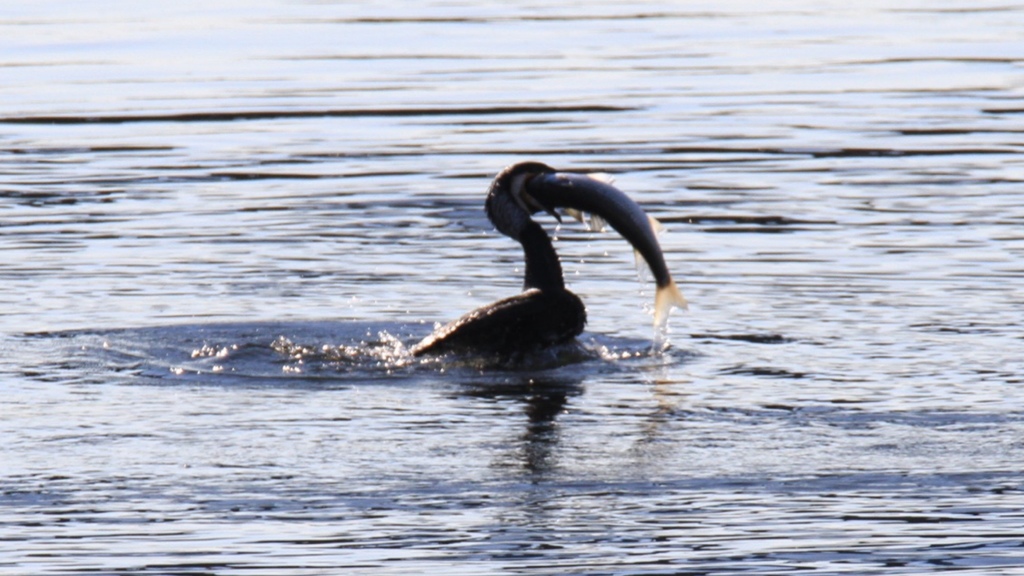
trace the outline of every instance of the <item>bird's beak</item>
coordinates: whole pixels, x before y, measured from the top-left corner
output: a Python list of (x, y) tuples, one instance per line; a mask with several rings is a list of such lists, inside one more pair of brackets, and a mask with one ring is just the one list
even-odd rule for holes
[(543, 211), (551, 215), (560, 223), (562, 222), (561, 216), (555, 210), (554, 206), (540, 200), (528, 192), (528, 188), (530, 181), (536, 177), (544, 175), (542, 173), (530, 173), (517, 176), (513, 183), (512, 190), (512, 196), (520, 207), (527, 211), (531, 215), (538, 212)]

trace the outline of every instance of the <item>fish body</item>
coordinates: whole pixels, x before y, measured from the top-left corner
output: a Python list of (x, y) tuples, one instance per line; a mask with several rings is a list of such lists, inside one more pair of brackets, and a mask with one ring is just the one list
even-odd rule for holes
[(660, 225), (643, 210), (635, 201), (604, 179), (582, 174), (553, 171), (537, 175), (527, 181), (522, 191), (525, 203), (537, 209), (552, 212), (556, 208), (589, 213), (610, 226), (631, 244), (647, 264), (656, 282), (655, 313), (654, 323), (657, 330), (664, 331), (671, 307), (687, 308), (687, 304), (672, 278), (656, 235)]

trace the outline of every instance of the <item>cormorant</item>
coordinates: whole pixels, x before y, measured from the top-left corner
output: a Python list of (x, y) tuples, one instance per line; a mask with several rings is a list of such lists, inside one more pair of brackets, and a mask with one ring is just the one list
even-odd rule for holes
[(587, 175), (559, 172), (540, 162), (521, 162), (507, 167), (498, 174), (490, 185), (485, 205), (487, 216), (500, 232), (520, 242), (525, 256), (524, 292), (481, 307), (439, 328), (412, 348), (413, 355), (459, 351), (471, 351), (513, 354), (537, 350), (572, 340), (583, 331), (586, 320), (585, 308), (580, 298), (565, 288), (560, 262), (548, 236), (540, 225), (530, 217), (543, 209), (561, 221), (555, 207), (588, 212), (605, 220), (630, 243), (648, 264), (657, 282), (655, 328), (664, 327), (671, 306), (685, 307), (685, 302), (669, 273), (655, 235), (654, 224), (637, 204), (616, 188), (605, 182)]

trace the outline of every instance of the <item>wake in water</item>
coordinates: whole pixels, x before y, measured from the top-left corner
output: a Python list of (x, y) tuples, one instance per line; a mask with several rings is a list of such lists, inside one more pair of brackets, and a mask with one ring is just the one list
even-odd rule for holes
[(40, 345), (39, 358), (50, 358), (54, 374), (67, 370), (90, 374), (92, 382), (193, 383), (216, 384), (248, 383), (297, 384), (304, 382), (344, 384), (363, 381), (433, 379), (439, 373), (477, 378), (484, 372), (519, 373), (569, 370), (580, 374), (675, 361), (672, 354), (652, 349), (649, 341), (585, 334), (574, 341), (528, 353), (509, 354), (452, 352), (428, 357), (415, 357), (410, 350), (424, 330), (421, 325), (312, 322), (286, 323), (241, 323), (173, 326), (95, 331), (74, 331), (26, 335), (30, 342)]
[(299, 374), (309, 370), (320, 371), (326, 369), (343, 370), (357, 367), (365, 369), (376, 368), (392, 373), (396, 370), (420, 368), (443, 371), (457, 369), (487, 370), (492, 369), (516, 371), (554, 369), (589, 362), (613, 362), (636, 358), (645, 358), (660, 355), (649, 346), (622, 348), (613, 344), (601, 343), (594, 339), (584, 342), (576, 340), (542, 349), (525, 352), (517, 351), (510, 353), (484, 352), (452, 352), (428, 357), (416, 356), (413, 352), (415, 341), (404, 340), (386, 331), (379, 331), (375, 337), (352, 344), (299, 344), (282, 335), (272, 342), (270, 348), (289, 360), (282, 368), (283, 372)]

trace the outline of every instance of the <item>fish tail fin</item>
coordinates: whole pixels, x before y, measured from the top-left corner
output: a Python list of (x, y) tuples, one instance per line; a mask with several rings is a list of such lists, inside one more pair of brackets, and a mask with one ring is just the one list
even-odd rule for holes
[(675, 284), (674, 280), (670, 280), (668, 284), (657, 288), (655, 298), (655, 306), (654, 323), (656, 330), (661, 331), (665, 330), (670, 312), (673, 307), (677, 307), (681, 309), (687, 309), (688, 305), (686, 300)]

